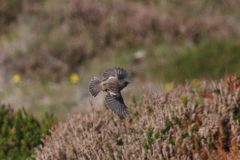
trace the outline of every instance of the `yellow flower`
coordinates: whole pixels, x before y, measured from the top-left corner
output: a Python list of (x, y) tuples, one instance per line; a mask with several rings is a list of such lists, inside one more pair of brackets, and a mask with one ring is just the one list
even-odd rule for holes
[(201, 82), (199, 79), (193, 79), (191, 82), (192, 85), (195, 86), (199, 86)]
[(15, 74), (12, 79), (15, 83), (19, 83), (21, 80), (21, 76), (19, 74)]
[(73, 73), (70, 78), (72, 83), (74, 83), (74, 84), (79, 82), (79, 78), (78, 74), (74, 73)]
[(168, 83), (165, 84), (165, 88), (166, 90), (170, 90), (174, 88), (174, 83), (172, 82)]

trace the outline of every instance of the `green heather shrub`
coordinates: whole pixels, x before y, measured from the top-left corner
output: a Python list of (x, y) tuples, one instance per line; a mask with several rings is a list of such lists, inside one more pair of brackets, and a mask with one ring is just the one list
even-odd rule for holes
[(184, 160), (191, 159), (201, 160), (208, 159), (240, 159), (240, 128), (239, 124), (240, 120), (240, 78), (236, 76), (235, 78), (230, 76), (226, 81), (227, 85), (222, 80), (220, 83), (214, 82), (209, 83), (203, 82), (196, 86), (188, 84), (184, 86), (180, 85), (175, 89), (153, 93), (145, 94), (139, 103), (133, 96), (130, 105), (132, 116), (125, 118), (120, 118), (104, 107), (97, 113), (94, 109), (90, 114), (84, 115), (79, 114), (71, 115), (66, 122), (60, 124), (52, 134), (43, 140), (44, 146), (34, 149), (37, 153), (36, 160), (67, 159), (161, 159), (180, 159)]
[(35, 154), (34, 148), (43, 143), (39, 140), (45, 136), (50, 134), (49, 129), (54, 127), (57, 120), (53, 116), (53, 114), (49, 115), (46, 113), (45, 119), (43, 119), (42, 123), (39, 123), (37, 119), (32, 115), (27, 114), (24, 108), (18, 109), (15, 113), (11, 107), (6, 107), (3, 105), (0, 109), (0, 159), (22, 159), (31, 158), (31, 154)]

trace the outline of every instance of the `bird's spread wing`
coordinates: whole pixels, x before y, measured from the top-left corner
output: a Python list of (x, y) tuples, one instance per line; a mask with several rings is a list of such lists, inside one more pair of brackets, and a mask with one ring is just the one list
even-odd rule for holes
[(105, 98), (105, 101), (107, 105), (112, 111), (113, 112), (118, 115), (122, 117), (125, 116), (127, 116), (131, 113), (128, 110), (127, 106), (125, 104), (121, 95), (121, 93), (111, 93), (111, 92), (107, 94)]
[(117, 67), (113, 68), (106, 69), (103, 73), (103, 77), (104, 79), (108, 79), (110, 77), (117, 77), (119, 79), (124, 79), (126, 78), (128, 74), (127, 71), (121, 68)]

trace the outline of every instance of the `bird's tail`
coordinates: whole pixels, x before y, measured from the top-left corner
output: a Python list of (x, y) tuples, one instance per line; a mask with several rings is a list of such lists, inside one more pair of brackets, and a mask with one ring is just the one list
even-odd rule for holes
[(102, 82), (97, 78), (95, 76), (94, 79), (91, 80), (89, 86), (89, 91), (93, 97), (96, 97), (99, 93), (101, 90), (102, 89), (97, 88), (96, 85), (97, 85)]

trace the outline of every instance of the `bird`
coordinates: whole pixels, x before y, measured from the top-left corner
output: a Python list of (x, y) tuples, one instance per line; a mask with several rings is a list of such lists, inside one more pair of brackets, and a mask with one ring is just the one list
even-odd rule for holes
[(128, 75), (127, 71), (119, 67), (114, 67), (116, 68), (112, 68), (106, 69), (103, 73), (103, 79), (101, 82), (98, 78), (94, 77), (90, 82), (89, 87), (89, 91), (92, 96), (95, 97), (102, 91), (106, 93), (105, 100), (106, 105), (110, 108), (112, 112), (113, 112), (121, 117), (126, 117), (131, 114), (130, 113), (127, 106), (125, 104), (123, 98), (121, 94), (121, 90), (127, 86), (130, 82), (124, 79), (128, 76)]

